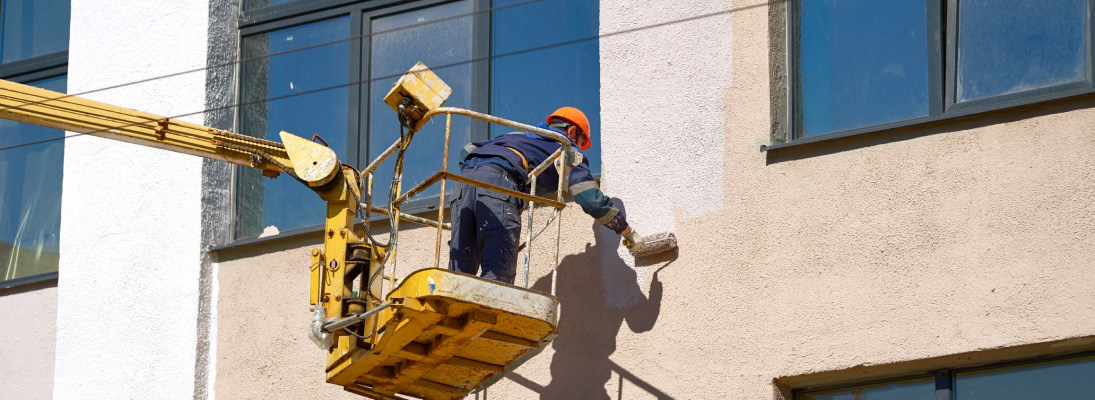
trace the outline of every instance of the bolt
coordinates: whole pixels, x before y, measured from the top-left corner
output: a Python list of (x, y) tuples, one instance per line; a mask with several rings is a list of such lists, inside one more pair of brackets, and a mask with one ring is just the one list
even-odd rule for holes
[(327, 233), (329, 238), (333, 238), (335, 233), (333, 229), (329, 229)]
[(325, 294), (322, 299), (323, 302), (327, 302), (330, 301), (330, 296)]
[(335, 297), (335, 301), (341, 301), (342, 298), (341, 295), (336, 295)]
[(339, 234), (340, 232), (340, 237), (345, 238), (347, 233), (346, 229), (340, 229)]
[(312, 252), (312, 256), (318, 257), (320, 253), (320, 250), (318, 249), (313, 249)]

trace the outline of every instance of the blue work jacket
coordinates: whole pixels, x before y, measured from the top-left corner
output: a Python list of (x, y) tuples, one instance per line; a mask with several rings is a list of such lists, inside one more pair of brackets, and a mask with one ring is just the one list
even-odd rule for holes
[[(562, 146), (551, 139), (527, 132), (515, 132), (484, 141), (471, 143), (465, 146), (461, 164), (461, 168), (484, 165), (495, 165), (510, 173), (527, 192), (527, 183), (528, 168), (535, 168)], [(586, 213), (618, 234), (628, 227), (625, 216), (600, 189), (589, 168), (589, 162), (583, 153), (582, 161), (571, 169), (568, 182), (570, 194)], [(537, 194), (554, 193), (558, 187), (559, 174), (554, 165), (541, 172), (537, 179)], [(545, 123), (539, 123), (538, 127), (551, 130), (566, 136), (564, 131), (550, 127)], [(579, 153), (582, 153), (572, 141), (573, 148)]]

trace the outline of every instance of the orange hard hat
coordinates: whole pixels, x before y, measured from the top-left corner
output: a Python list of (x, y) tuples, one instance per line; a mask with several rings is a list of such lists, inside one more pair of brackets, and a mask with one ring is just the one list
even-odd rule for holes
[(588, 150), (591, 146), (590, 122), (584, 113), (578, 109), (573, 107), (562, 107), (557, 110), (547, 117), (546, 122), (550, 124), (551, 118), (560, 118), (565, 120), (571, 124), (576, 126), (581, 130), (581, 135), (585, 137), (585, 141), (580, 147), (581, 150)]

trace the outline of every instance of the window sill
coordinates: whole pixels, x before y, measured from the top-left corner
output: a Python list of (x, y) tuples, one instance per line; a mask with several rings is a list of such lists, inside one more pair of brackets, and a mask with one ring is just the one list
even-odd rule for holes
[(788, 148), (799, 147), (846, 138), (857, 137), (902, 128), (917, 127), (950, 120), (1041, 103), (1064, 99), (1085, 97), (1095, 94), (1095, 88), (1088, 88), (1069, 90), (1038, 96), (1027, 97), (1020, 99), (951, 111), (940, 115), (919, 118), (891, 123), (798, 139), (783, 143), (771, 145), (762, 145), (760, 151), (765, 152)]
[(38, 287), (56, 286), (59, 276), (58, 272), (53, 272), (31, 276), (5, 281), (0, 282), (0, 296), (36, 289)]

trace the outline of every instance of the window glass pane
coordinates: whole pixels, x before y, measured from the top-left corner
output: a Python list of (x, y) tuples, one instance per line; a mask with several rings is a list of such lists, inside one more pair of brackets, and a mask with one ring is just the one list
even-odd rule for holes
[(68, 49), (69, 40), (70, 0), (3, 0), (0, 10), (0, 62), (10, 62)]
[(244, 0), (244, 9), (247, 10), (262, 8), (264, 7), (297, 1), (298, 0)]
[(1040, 363), (970, 372), (956, 373), (954, 380), (955, 400), (1062, 399), (1095, 399), (1095, 391), (1091, 391), (1091, 384), (1095, 378), (1095, 357), (1086, 357), (1065, 361)]
[[(472, 31), (472, 1), (464, 0), (374, 19), (371, 24), (370, 71), (369, 122), (369, 160), (379, 155), (399, 138), (400, 128), (396, 113), (382, 100), (397, 79), (420, 60), (454, 90), (444, 106), (469, 108), (473, 91), (471, 87)], [(437, 117), (416, 134), (405, 156), (402, 187), (405, 191), (441, 170), (444, 145), (445, 117)], [(450, 170), (457, 171), (460, 149), (470, 141), (470, 118), (454, 116), (452, 121), (449, 158)], [(396, 158), (392, 156), (374, 172), (374, 191), (380, 204), (385, 204)], [(440, 194), (439, 186), (435, 185), (414, 198), (419, 199)]]
[[(349, 17), (343, 17), (243, 38), (243, 58), (248, 59), (310, 46), (317, 47), (246, 61), (242, 69), (243, 93), (242, 134), (281, 142), (279, 131), (286, 131), (308, 139), (317, 134), (324, 138), (340, 159), (345, 160), (346, 154), (348, 125), (349, 41), (341, 40), (349, 37)], [(325, 204), (314, 192), (290, 177), (282, 175), (275, 179), (264, 178), (257, 169), (240, 168), (237, 204), (237, 237), (251, 237), (259, 235), (265, 227), (274, 226), (283, 231), (322, 224), (325, 219)]]
[[(8, 280), (58, 271), (60, 212), (64, 145), (62, 139), (0, 151), (0, 273), (0, 280)], [(7, 147), (50, 139), (58, 139), (64, 136), (64, 131), (0, 119), (0, 147)], [(63, 93), (67, 91), (67, 80), (64, 76), (31, 83), (31, 85)]]
[(929, 111), (927, 11), (925, 0), (812, 0), (800, 2), (799, 71), (799, 92), (798, 101), (802, 136), (812, 136), (927, 116)]
[(1087, 48), (1086, 44), (1087, 0), (1056, 0), (1049, 2), (1022, 0), (962, 0), (959, 7), (957, 78), (956, 100), (961, 102), (1065, 83), (1080, 81), (1086, 78)]
[[(493, 13), (492, 30), (492, 58), (491, 113), (497, 116), (534, 125), (542, 121), (553, 111), (563, 106), (573, 106), (583, 111), (590, 120), (593, 146), (584, 153), (590, 160), (591, 171), (600, 172), (600, 106), (599, 43), (597, 39), (599, 23), (599, 2), (584, 0), (544, 0), (539, 2), (498, 9)], [(494, 7), (504, 7), (524, 0), (495, 0)], [(492, 136), (508, 133), (511, 129), (492, 125)]]
[(797, 395), (795, 400), (923, 400), (935, 398), (935, 388), (934, 377), (925, 377), (923, 378), (838, 389), (803, 393)]

